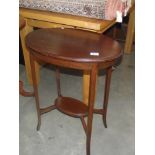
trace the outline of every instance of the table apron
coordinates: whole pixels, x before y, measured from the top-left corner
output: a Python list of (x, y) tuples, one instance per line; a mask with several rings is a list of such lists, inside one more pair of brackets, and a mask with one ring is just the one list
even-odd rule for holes
[(77, 62), (65, 60), (60, 59), (56, 58), (53, 57), (53, 58), (46, 56), (40, 55), (39, 53), (33, 52), (32, 48), (31, 50), (31, 53), (29, 54), (32, 54), (34, 59), (38, 62), (42, 62), (43, 61), (49, 64), (52, 64), (58, 66), (69, 68), (81, 70), (91, 70), (94, 65), (97, 65), (97, 68), (100, 69), (105, 69), (111, 66), (114, 66), (116, 62), (116, 60), (113, 60), (105, 62)]
[(94, 64), (97, 64), (95, 63), (91, 63), (87, 62), (89, 63), (86, 62), (84, 63), (71, 61), (59, 59), (57, 58), (40, 55), (39, 53), (35, 54), (37, 53), (32, 52), (32, 49), (30, 54), (32, 54), (34, 59), (38, 62), (42, 62), (41, 61), (45, 62), (49, 64), (52, 64), (58, 66), (69, 68), (81, 70), (91, 70)]

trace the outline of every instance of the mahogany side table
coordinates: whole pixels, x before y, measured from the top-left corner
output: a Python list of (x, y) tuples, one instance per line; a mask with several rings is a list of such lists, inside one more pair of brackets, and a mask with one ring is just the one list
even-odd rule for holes
[[(87, 155), (90, 155), (90, 150), (92, 127), (93, 117), (93, 113), (101, 114), (103, 119), (104, 126), (107, 127), (106, 118), (108, 102), (110, 86), (111, 76), (113, 67), (119, 59), (122, 59), (123, 54), (119, 44), (115, 41), (110, 38), (103, 35), (85, 31), (66, 28), (65, 29), (57, 28), (51, 29), (40, 29), (32, 32), (27, 35), (26, 39), (26, 43), (28, 50), (29, 48), (33, 84), (36, 103), (37, 114), (38, 118), (38, 123), (37, 130), (39, 130), (41, 125), (41, 115), (50, 111), (54, 109), (57, 109), (67, 115), (80, 118), (86, 135), (86, 151)], [(60, 86), (60, 76), (59, 67), (64, 67), (76, 69), (81, 70), (89, 70), (90, 72), (89, 101), (87, 105), (80, 101), (76, 99), (70, 97), (66, 97), (62, 96)], [(46, 108), (41, 108), (39, 102), (39, 98), (37, 82), (35, 73), (35, 61), (39, 61), (55, 65), (56, 67), (56, 77), (58, 97), (56, 99), (54, 104)], [(94, 109), (95, 94), (96, 82), (97, 74), (99, 69), (106, 69), (105, 88), (104, 94), (103, 109)], [(87, 119), (87, 123), (85, 122), (84, 117), (88, 117)]]

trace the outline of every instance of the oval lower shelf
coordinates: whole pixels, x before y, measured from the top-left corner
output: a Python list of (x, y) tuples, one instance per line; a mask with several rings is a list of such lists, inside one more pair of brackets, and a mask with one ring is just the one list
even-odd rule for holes
[(55, 101), (56, 108), (60, 111), (64, 113), (73, 117), (77, 117), (86, 116), (88, 113), (88, 106), (86, 105), (82, 102), (76, 99), (69, 97), (64, 97), (60, 96), (62, 97), (58, 97)]

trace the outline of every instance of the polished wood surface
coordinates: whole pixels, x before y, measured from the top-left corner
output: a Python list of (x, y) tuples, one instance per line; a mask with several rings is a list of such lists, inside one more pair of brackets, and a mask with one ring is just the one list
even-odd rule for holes
[[(103, 119), (104, 126), (107, 127), (106, 119), (110, 86), (111, 76), (113, 69), (113, 67), (120, 58), (122, 58), (123, 54), (119, 44), (115, 41), (105, 36), (91, 32), (87, 32), (82, 30), (64, 29), (57, 28), (53, 29), (47, 29), (37, 30), (27, 35), (26, 40), (26, 45), (29, 50), (33, 83), (36, 105), (38, 120), (37, 130), (39, 130), (41, 126), (41, 115), (52, 110), (57, 109), (62, 112), (66, 114), (71, 116), (80, 118), (86, 135), (86, 154), (90, 155), (91, 149), (90, 150), (91, 142), (91, 138), (93, 118), (94, 113), (102, 115)], [(76, 99), (70, 97), (66, 97), (62, 95), (60, 85), (60, 76), (59, 67), (64, 67), (77, 69), (84, 70), (89, 70), (90, 81), (89, 86), (89, 96), (88, 105), (86, 105), (82, 102)], [(43, 61), (41, 62), (52, 64), (56, 66), (56, 79), (58, 96), (52, 106), (45, 108), (41, 108), (40, 106), (38, 88), (36, 75), (35, 68), (35, 61)], [(99, 69), (106, 69), (106, 75), (104, 95), (103, 108), (101, 109), (94, 109), (95, 99), (95, 94), (97, 74)], [(92, 51), (94, 53), (99, 53), (96, 55), (91, 55)], [(87, 124), (84, 119), (87, 115)]]
[[(28, 47), (36, 52), (45, 56), (47, 56), (58, 59), (71, 61), (78, 62), (103, 62), (108, 60), (108, 61), (112, 60), (116, 58), (121, 54), (120, 51), (121, 50), (120, 46), (118, 42), (114, 41), (110, 38), (104, 35), (100, 35), (92, 32), (87, 32), (82, 30), (66, 29), (56, 28), (54, 29), (41, 29), (30, 34), (26, 37)], [(93, 55), (93, 54), (97, 54), (98, 55)], [(108, 46), (111, 45), (111, 47)]]
[(61, 97), (63, 96), (59, 97), (55, 100), (55, 104), (58, 110), (64, 113), (73, 117), (80, 117), (84, 116), (83, 117), (87, 115), (88, 110), (88, 106), (87, 106), (82, 102), (73, 98), (69, 97)]

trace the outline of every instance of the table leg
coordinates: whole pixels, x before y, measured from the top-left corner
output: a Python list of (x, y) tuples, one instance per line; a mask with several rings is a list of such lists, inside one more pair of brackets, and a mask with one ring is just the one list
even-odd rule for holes
[[(23, 53), (24, 58), (25, 62), (25, 65), (27, 77), (30, 84), (32, 85), (32, 77), (30, 63), (30, 57), (27, 47), (26, 49), (25, 39), (26, 35), (31, 32), (33, 31), (33, 27), (28, 25), (27, 22), (27, 21), (25, 18), (26, 23), (25, 27), (21, 30), (20, 31), (21, 42)], [(35, 67), (37, 79), (37, 84), (39, 81), (39, 71), (40, 67), (38, 63), (36, 61), (35, 63)]]
[(87, 155), (90, 155), (90, 151), (91, 139), (92, 127), (93, 117), (93, 113), (95, 98), (96, 83), (97, 75), (97, 67), (98, 66), (94, 65), (90, 74), (90, 85), (89, 94), (89, 98), (88, 117), (87, 124), (86, 139), (86, 149)]
[(132, 46), (134, 38), (135, 26), (135, 9), (133, 5), (133, 8), (130, 13), (129, 17), (129, 21), (128, 26), (126, 39), (125, 44), (124, 52), (128, 54), (130, 54), (132, 50)]
[(107, 69), (106, 72), (105, 84), (104, 95), (103, 109), (104, 111), (103, 118), (103, 122), (106, 129), (107, 127), (106, 117), (107, 113), (108, 102), (109, 96), (110, 86), (112, 71), (112, 67), (111, 67)]
[(37, 130), (39, 130), (41, 125), (41, 112), (39, 102), (38, 86), (37, 82), (36, 73), (35, 67), (35, 63), (34, 59), (32, 55), (30, 55), (30, 61), (31, 69), (33, 70), (31, 70), (33, 85), (34, 93), (36, 104), (37, 113), (38, 121)]

